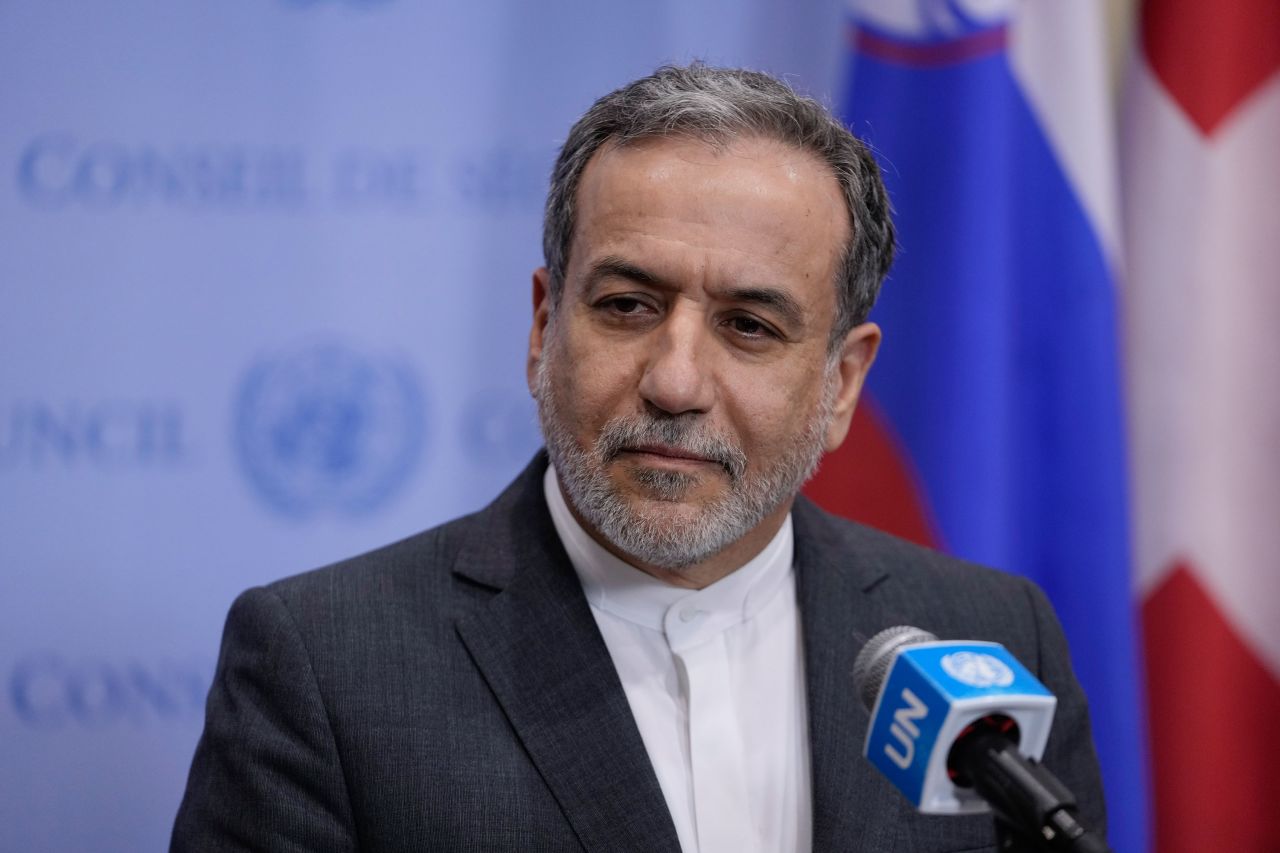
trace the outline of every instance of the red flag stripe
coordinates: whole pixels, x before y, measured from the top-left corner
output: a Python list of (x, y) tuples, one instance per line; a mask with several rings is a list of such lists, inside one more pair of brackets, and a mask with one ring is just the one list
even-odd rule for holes
[(852, 38), (856, 51), (885, 62), (917, 67), (939, 67), (971, 61), (1005, 51), (1008, 39), (1006, 27), (1000, 26), (984, 30), (965, 37), (925, 44), (913, 44), (881, 36), (870, 30), (860, 27), (853, 29)]
[(1228, 4), (1211, 0), (1148, 0), (1143, 4), (1140, 25), (1144, 51), (1153, 70), (1171, 95), (1206, 136), (1212, 134), (1232, 111), (1280, 67), (1280, 3), (1275, 0), (1232, 0)]
[(1156, 811), (1156, 849), (1161, 853), (1203, 853), (1207, 851), (1280, 851), (1280, 840), (1271, 818), (1276, 756), (1280, 756), (1280, 684), (1239, 637), (1185, 563), (1175, 566), (1143, 604), (1143, 612)]

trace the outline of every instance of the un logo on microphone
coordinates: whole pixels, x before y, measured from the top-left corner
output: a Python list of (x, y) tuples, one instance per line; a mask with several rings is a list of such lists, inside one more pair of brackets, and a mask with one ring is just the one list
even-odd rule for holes
[(326, 510), (351, 515), (366, 514), (380, 507), (404, 486), (418, 461), (423, 446), (426, 420), (424, 395), (414, 372), (406, 363), (392, 357), (360, 352), (336, 342), (319, 342), (258, 359), (243, 378), (234, 407), (234, 437), (239, 460), (248, 479), (262, 499), (281, 514), (304, 518)]
[(1001, 660), (989, 654), (967, 651), (961, 651), (941, 657), (941, 666), (947, 674), (961, 683), (979, 688), (996, 687), (1008, 687), (1013, 683), (1015, 675), (1011, 668)]

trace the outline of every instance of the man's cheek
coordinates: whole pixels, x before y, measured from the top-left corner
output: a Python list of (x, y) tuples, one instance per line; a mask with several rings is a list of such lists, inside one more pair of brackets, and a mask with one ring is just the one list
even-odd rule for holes
[(631, 391), (625, 371), (619, 370), (620, 364), (597, 363), (583, 365), (576, 375), (571, 371), (571, 378), (565, 392), (580, 401), (578, 407), (583, 416), (602, 422), (622, 413), (623, 403)]

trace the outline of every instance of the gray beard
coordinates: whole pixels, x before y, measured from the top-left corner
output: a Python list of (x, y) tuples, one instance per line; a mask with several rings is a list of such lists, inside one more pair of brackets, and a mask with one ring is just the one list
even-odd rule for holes
[[(593, 447), (581, 449), (561, 413), (548, 366), (555, 353), (551, 346), (545, 349), (536, 371), (534, 392), (544, 439), (562, 489), (577, 512), (613, 545), (640, 563), (678, 571), (707, 560), (749, 532), (784, 502), (792, 498), (816, 470), (822, 456), (826, 430), (832, 418), (837, 387), (833, 373), (835, 361), (828, 363), (822, 399), (802, 431), (791, 438), (780, 457), (765, 471), (749, 473), (747, 455), (732, 442), (714, 432), (702, 416), (695, 414), (668, 416), (645, 413), (611, 419), (602, 427)], [(727, 495), (693, 512), (662, 508), (663, 503), (679, 503), (701, 480), (696, 474), (639, 467), (633, 474), (657, 504), (635, 507), (622, 495), (605, 472), (624, 448), (651, 443), (671, 446), (721, 464), (730, 483)]]

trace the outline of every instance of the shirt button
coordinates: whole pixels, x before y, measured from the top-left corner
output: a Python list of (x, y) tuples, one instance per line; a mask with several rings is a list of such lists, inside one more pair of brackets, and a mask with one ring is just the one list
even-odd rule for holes
[(682, 622), (688, 623), (693, 621), (701, 615), (701, 611), (692, 606), (685, 606), (679, 613), (679, 617)]

